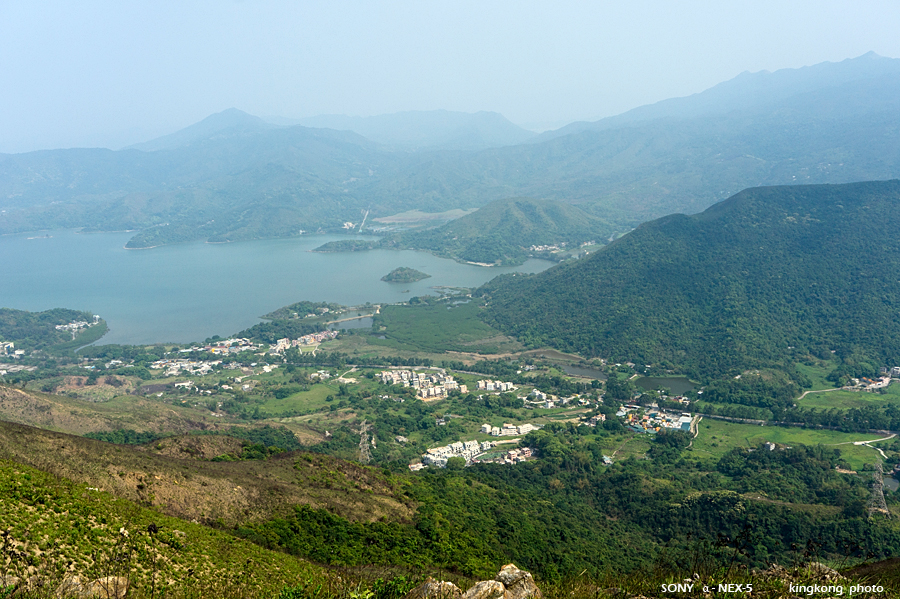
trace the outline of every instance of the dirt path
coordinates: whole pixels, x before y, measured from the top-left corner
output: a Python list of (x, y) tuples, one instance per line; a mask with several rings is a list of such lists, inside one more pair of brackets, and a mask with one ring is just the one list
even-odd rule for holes
[(894, 434), (889, 435), (889, 436), (877, 439), (864, 441), (851, 441), (839, 443), (833, 445), (842, 445), (851, 444), (858, 446), (865, 446), (875, 450), (881, 455), (883, 459), (888, 459), (888, 457), (883, 450), (870, 444), (873, 443), (889, 440), (894, 438), (898, 435)]
[(623, 442), (611, 455), (610, 458), (612, 458), (628, 443), (634, 438), (632, 437)]
[(798, 402), (803, 399), (807, 395), (813, 393), (819, 393), (832, 391), (841, 390), (841, 388), (829, 388), (831, 389), (815, 390), (809, 390), (802, 393), (797, 399)]

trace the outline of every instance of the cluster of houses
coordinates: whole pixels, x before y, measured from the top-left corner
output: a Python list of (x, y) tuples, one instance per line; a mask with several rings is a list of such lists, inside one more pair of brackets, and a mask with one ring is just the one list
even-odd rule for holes
[(0, 376), (17, 372), (26, 371), (32, 372), (36, 370), (37, 366), (26, 366), (19, 364), (12, 364), (0, 363)]
[(85, 321), (76, 321), (62, 325), (56, 325), (55, 329), (59, 331), (70, 331), (74, 338), (79, 330), (92, 326), (98, 323), (100, 319), (100, 315), (93, 315), (93, 321), (89, 323)]
[(407, 370), (390, 370), (381, 372), (376, 375), (384, 385), (400, 385), (417, 389), (417, 396), (423, 399), (437, 399), (445, 397), (453, 390), (458, 390), (462, 393), (468, 393), (467, 385), (461, 385), (450, 376), (443, 372), (438, 371), (423, 373)]
[(558, 244), (548, 245), (534, 245), (530, 246), (529, 250), (532, 251), (544, 252), (547, 251), (558, 251), (566, 246), (566, 242), (562, 242)]
[[(535, 388), (530, 392), (525, 401), (530, 403), (539, 405), (546, 409), (551, 409), (557, 406), (553, 400), (553, 396), (547, 394)], [(566, 405), (571, 398), (562, 400), (561, 404)], [(584, 405), (586, 405), (586, 399)]]
[(605, 414), (598, 414), (591, 417), (584, 423), (591, 427), (595, 427), (598, 425), (603, 423), (606, 419)]
[(885, 388), (889, 386), (892, 377), (889, 374), (876, 379), (871, 379), (867, 377), (863, 377), (859, 379), (852, 379), (853, 384), (868, 391), (873, 391)]
[(248, 339), (244, 338), (231, 338), (219, 342), (214, 345), (202, 348), (212, 353), (221, 355), (261, 349), (261, 346), (253, 343)]
[(214, 367), (223, 363), (219, 360), (213, 361), (199, 361), (184, 359), (161, 359), (150, 364), (148, 368), (155, 369), (164, 369), (164, 376), (177, 376), (183, 373), (202, 376), (211, 373)]
[(502, 456), (494, 460), (489, 460), (495, 463), (510, 465), (521, 463), (526, 461), (533, 456), (532, 449), (528, 447), (523, 447), (521, 448), (516, 448), (508, 451)]
[(520, 425), (517, 425), (509, 423), (504, 423), (502, 427), (492, 426), (489, 424), (483, 424), (480, 431), (482, 433), (489, 434), (492, 436), (517, 436), (524, 435), (535, 430), (540, 430), (540, 426), (528, 423)]
[(9, 356), (15, 358), (19, 358), (25, 355), (25, 350), (15, 350), (14, 342), (0, 342), (0, 355)]
[(504, 382), (497, 380), (482, 379), (477, 382), (477, 389), (481, 390), (502, 392), (513, 391), (516, 389), (511, 382)]
[(325, 341), (331, 340), (337, 337), (340, 332), (336, 330), (328, 330), (299, 337), (295, 339), (284, 338), (277, 340), (276, 344), (272, 345), (270, 348), (271, 353), (281, 353), (290, 348), (319, 344)]
[(629, 429), (641, 433), (656, 433), (662, 429), (690, 432), (692, 421), (691, 413), (669, 413), (657, 408), (652, 408), (644, 410), (639, 406), (627, 405), (619, 409), (616, 415), (624, 420), (624, 425)]
[[(446, 446), (429, 449), (422, 457), (422, 464), (439, 468), (444, 468), (447, 464), (447, 460), (452, 457), (463, 457), (468, 464), (479, 454), (488, 451), (493, 447), (493, 443), (489, 441), (480, 442), (476, 440), (458, 441)], [(414, 470), (422, 469), (423, 465), (412, 464), (409, 469)]]

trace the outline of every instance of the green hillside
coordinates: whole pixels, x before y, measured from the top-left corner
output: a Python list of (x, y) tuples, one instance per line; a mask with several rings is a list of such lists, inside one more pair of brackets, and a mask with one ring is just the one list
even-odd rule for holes
[(586, 260), (557, 267), (533, 276), (514, 275), (494, 280), (480, 291), (489, 298), (488, 322), (530, 344), (549, 345), (584, 354), (643, 364), (657, 364), (702, 375), (713, 375), (770, 365), (792, 356), (811, 354), (829, 358), (833, 351), (848, 364), (900, 364), (900, 239), (900, 181), (749, 189), (694, 216), (674, 215), (644, 224)]
[[(516, 198), (495, 201), (471, 213), (434, 230), (401, 234), (395, 239), (399, 246), (428, 250), (440, 255), (471, 262), (484, 263), (521, 264), (528, 256), (542, 252), (533, 246), (561, 246), (575, 249), (582, 243), (595, 240), (599, 232), (608, 228), (606, 224), (577, 207), (556, 201), (527, 198)], [(549, 255), (549, 250), (542, 250)]]
[[(59, 308), (38, 312), (32, 312), (0, 307), (0, 342), (15, 342), (15, 347), (7, 351), (11, 354), (15, 350), (24, 350), (29, 354), (37, 349), (56, 353), (68, 351), (95, 341), (108, 331), (105, 321), (99, 319), (95, 322), (93, 314), (90, 312)], [(58, 329), (57, 326), (73, 325), (71, 323), (81, 323), (66, 329)]]
[[(65, 577), (76, 575), (87, 581), (108, 576), (117, 576), (128, 580), (128, 597), (155, 597), (159, 596), (274, 597), (283, 589), (303, 583), (330, 587), (339, 581), (322, 568), (278, 552), (269, 551), (220, 531), (162, 514), (94, 487), (89, 487), (2, 458), (0, 462), (0, 489), (3, 499), (0, 509), (1, 546), (4, 553), (4, 576), (33, 581), (30, 592), (20, 591), (13, 596), (54, 597), (53, 591)], [(1, 589), (2, 597), (13, 589)], [(5, 585), (13, 582), (4, 577)]]

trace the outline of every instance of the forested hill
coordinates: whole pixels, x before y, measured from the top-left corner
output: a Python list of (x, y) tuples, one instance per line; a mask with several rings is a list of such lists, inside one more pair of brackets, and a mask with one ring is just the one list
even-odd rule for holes
[(527, 198), (516, 198), (495, 201), (470, 214), (455, 220), (435, 230), (402, 234), (395, 239), (401, 246), (432, 251), (437, 254), (472, 262), (520, 264), (533, 252), (530, 247), (564, 244), (568, 248), (575, 247), (584, 242), (595, 241), (600, 231), (605, 231), (605, 223), (574, 206), (556, 201)]
[(900, 364), (900, 180), (833, 185), (750, 188), (694, 216), (673, 215), (646, 223), (585, 260), (559, 266), (533, 276), (514, 275), (497, 278), (480, 290), (490, 299), (486, 320), (527, 343), (550, 345), (588, 355), (646, 364), (659, 363), (700, 375), (734, 373), (808, 352), (826, 356), (833, 350), (847, 361), (870, 359), (880, 363)]

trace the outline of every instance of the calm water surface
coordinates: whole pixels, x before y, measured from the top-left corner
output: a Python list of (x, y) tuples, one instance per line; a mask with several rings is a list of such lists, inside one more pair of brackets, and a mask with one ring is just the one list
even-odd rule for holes
[[(258, 316), (299, 300), (334, 302), (349, 305), (406, 301), (416, 295), (434, 294), (433, 286), (476, 287), (500, 274), (511, 272), (540, 272), (553, 264), (533, 259), (520, 267), (484, 268), (442, 259), (423, 252), (380, 250), (365, 252), (320, 254), (307, 251), (326, 242), (348, 236), (311, 235), (298, 238), (254, 241), (226, 244), (188, 243), (143, 250), (124, 250), (131, 233), (79, 234), (73, 231), (53, 231), (50, 238), (27, 239), (35, 234), (0, 236), (0, 307), (37, 311), (60, 307), (91, 311), (105, 318), (111, 330), (99, 343), (197, 342), (215, 334), (230, 335), (259, 322)], [(401, 265), (432, 275), (421, 282), (398, 284), (385, 283), (378, 279)]]

